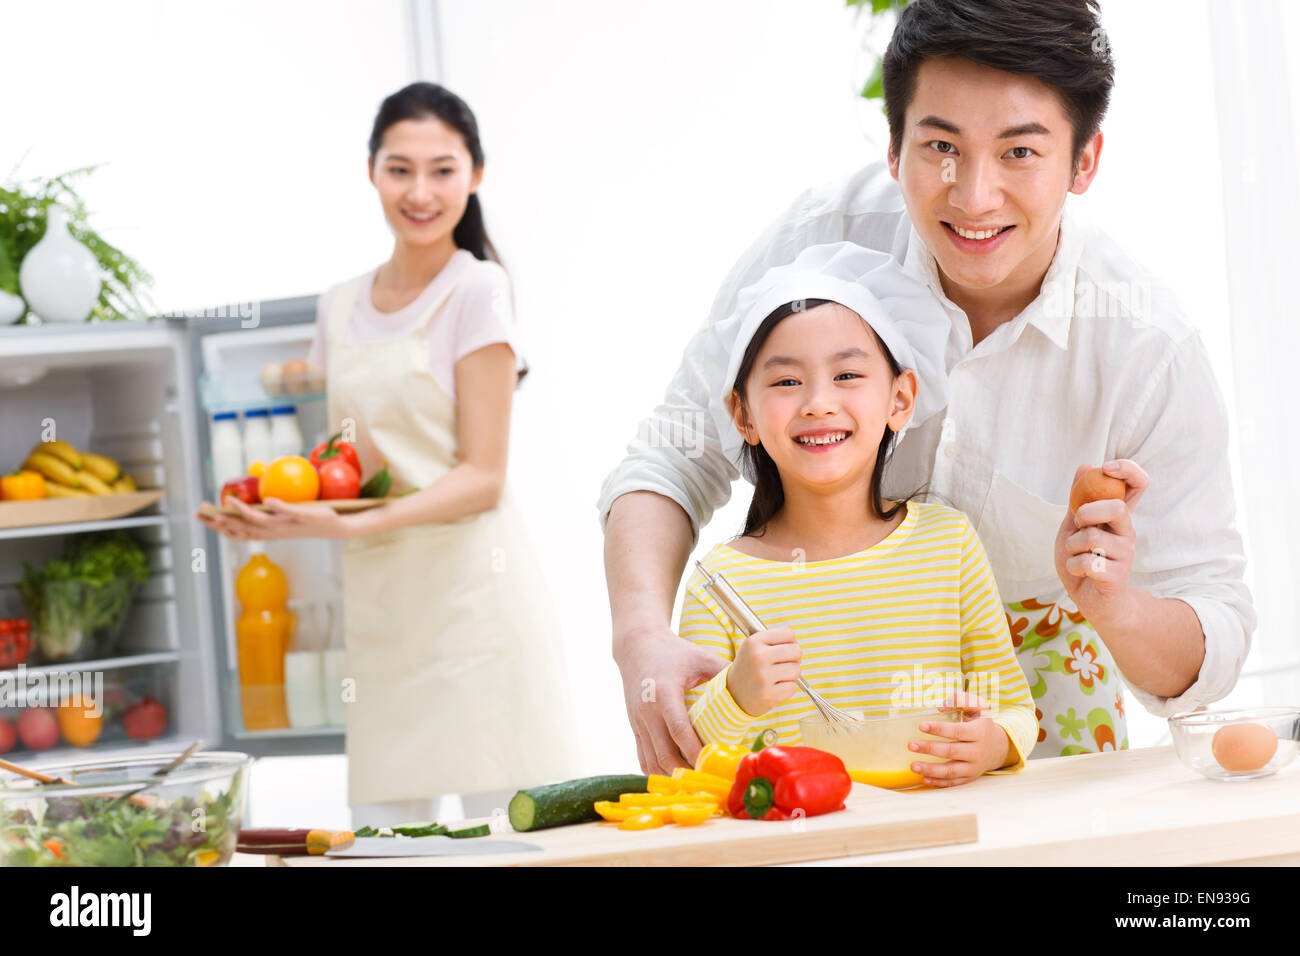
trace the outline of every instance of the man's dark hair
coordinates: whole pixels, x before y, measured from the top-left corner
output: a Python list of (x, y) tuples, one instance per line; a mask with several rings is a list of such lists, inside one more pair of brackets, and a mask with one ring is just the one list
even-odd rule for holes
[(882, 62), (883, 89), (890, 132), (890, 151), (895, 157), (900, 156), (906, 109), (914, 97), (918, 71), (924, 60), (948, 56), (964, 58), (1005, 72), (1035, 77), (1057, 91), (1073, 129), (1072, 152), (1076, 162), (1083, 145), (1099, 128), (1107, 108), (1114, 79), (1114, 65), (1106, 35), (1100, 24), (1098, 0), (913, 0), (901, 13)]

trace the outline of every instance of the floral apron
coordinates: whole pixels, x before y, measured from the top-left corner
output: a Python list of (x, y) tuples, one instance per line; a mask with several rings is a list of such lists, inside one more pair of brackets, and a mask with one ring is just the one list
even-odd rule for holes
[(1122, 691), (1113, 658), (1097, 633), (1066, 595), (1048, 600), (1031, 599), (1005, 603), (1007, 622), (1017, 657), (1029, 683), (1039, 725), (1037, 741), (1029, 757), (1053, 757), (1129, 748)]

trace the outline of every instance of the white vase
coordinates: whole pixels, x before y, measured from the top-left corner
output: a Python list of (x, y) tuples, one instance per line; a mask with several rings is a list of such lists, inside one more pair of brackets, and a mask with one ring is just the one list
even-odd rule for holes
[(100, 293), (101, 279), (99, 264), (92, 252), (71, 235), (67, 227), (67, 212), (53, 204), (48, 211), (46, 232), (42, 238), (25, 256), (20, 267), (19, 276), (21, 291), (31, 309), (46, 322), (81, 322), (88, 317)]
[(23, 299), (4, 290), (0, 290), (0, 325), (7, 325), (17, 320), (26, 310), (26, 305)]

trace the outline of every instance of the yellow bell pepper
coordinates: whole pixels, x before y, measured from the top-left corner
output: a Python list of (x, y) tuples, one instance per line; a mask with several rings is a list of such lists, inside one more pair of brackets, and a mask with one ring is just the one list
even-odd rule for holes
[(655, 774), (648, 775), (648, 784), (647, 789), (649, 793), (656, 794), (669, 794), (681, 792), (682, 787), (680, 781), (668, 776)]
[(618, 804), (622, 806), (646, 807), (669, 806), (679, 804), (707, 802), (716, 802), (717, 798), (713, 794), (705, 792), (674, 793), (673, 794), (657, 793), (625, 793), (620, 795)]
[(691, 826), (700, 825), (714, 815), (720, 809), (716, 803), (692, 803), (675, 805), (670, 808), (672, 821), (680, 826)]
[(0, 499), (7, 501), (22, 501), (39, 500), (45, 498), (45, 479), (40, 473), (29, 470), (22, 470), (13, 474), (0, 477)]
[(624, 805), (608, 801), (596, 801), (593, 808), (604, 820), (612, 822), (622, 822), (630, 817), (645, 812), (643, 807), (631, 805)]
[(661, 827), (665, 825), (665, 819), (658, 814), (651, 812), (644, 812), (628, 818), (619, 824), (619, 830), (647, 830)]
[(712, 774), (728, 780), (734, 780), (740, 760), (751, 751), (749, 747), (734, 744), (708, 743), (701, 751), (694, 768), (697, 771)]
[(717, 775), (684, 768), (676, 768), (673, 772), (673, 776), (680, 781), (683, 787), (695, 791), (708, 793), (719, 799), (724, 800), (728, 797), (732, 788), (733, 781)]

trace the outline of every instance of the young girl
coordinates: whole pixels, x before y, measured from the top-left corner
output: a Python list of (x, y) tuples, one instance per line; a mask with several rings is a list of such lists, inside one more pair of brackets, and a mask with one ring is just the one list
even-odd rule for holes
[[(742, 468), (756, 487), (742, 536), (713, 548), (701, 563), (712, 573), (721, 572), (768, 628), (746, 638), (706, 592), (698, 568), (688, 582), (679, 625), (680, 636), (715, 650), (732, 663), (686, 695), (692, 724), (703, 742), (741, 743), (762, 727), (773, 727), (783, 743), (799, 743), (798, 720), (818, 713), (794, 682), (800, 675), (832, 705), (871, 715), (949, 703), (964, 709), (965, 721), (922, 724), (921, 730), (948, 739), (914, 741), (912, 751), (950, 759), (948, 763), (916, 762), (911, 768), (933, 787), (963, 784), (986, 772), (1019, 770), (1038, 733), (1032, 698), (1014, 652), (993, 575), (977, 535), (964, 513), (940, 504), (881, 500), (881, 476), (893, 442), (917, 408), (917, 360), (937, 366), (936, 387), (942, 389), (942, 340), (932, 325), (917, 324), (910, 343), (900, 324), (886, 315), (863, 281), (882, 281), (882, 255), (845, 242), (808, 248), (791, 265), (774, 268), (740, 298), (743, 324), (731, 362), (729, 401), (735, 427), (744, 440)], [(981, 689), (985, 697), (965, 692), (968, 684)], [(946, 703), (933, 694), (947, 684)]]

